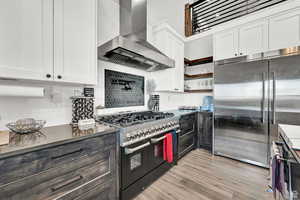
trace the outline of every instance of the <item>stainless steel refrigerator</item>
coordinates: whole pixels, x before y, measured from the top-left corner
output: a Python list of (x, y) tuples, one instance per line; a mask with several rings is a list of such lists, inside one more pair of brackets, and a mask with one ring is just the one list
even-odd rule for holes
[(265, 167), (269, 167), (270, 149), (271, 142), (277, 138), (277, 132), (278, 124), (287, 124), (300, 125), (300, 55), (271, 58), (266, 58), (255, 61), (244, 61), (228, 64), (217, 64), (215, 67), (215, 90), (214, 95), (215, 100), (214, 143), (214, 153), (249, 163)]

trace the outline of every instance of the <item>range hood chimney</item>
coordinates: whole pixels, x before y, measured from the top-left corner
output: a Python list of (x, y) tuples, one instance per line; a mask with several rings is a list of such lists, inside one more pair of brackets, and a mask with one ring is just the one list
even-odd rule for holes
[(98, 47), (98, 59), (137, 68), (142, 69), (149, 71), (154, 71), (166, 69), (175, 67), (175, 61), (171, 59), (162, 53), (156, 48), (147, 41), (147, 0), (120, 0), (120, 35), (106, 43)]

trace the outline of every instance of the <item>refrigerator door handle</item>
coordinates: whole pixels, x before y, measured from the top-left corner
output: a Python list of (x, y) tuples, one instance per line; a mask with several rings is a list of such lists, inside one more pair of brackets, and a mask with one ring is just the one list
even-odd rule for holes
[(265, 123), (265, 99), (266, 101), (265, 96), (265, 88), (266, 90), (265, 85), (265, 73), (262, 73), (262, 98), (261, 105), (261, 109), (262, 123)]
[(273, 96), (272, 99), (272, 123), (275, 124), (276, 124), (276, 73), (274, 72), (272, 72), (273, 89), (272, 90), (273, 95), (271, 96)]

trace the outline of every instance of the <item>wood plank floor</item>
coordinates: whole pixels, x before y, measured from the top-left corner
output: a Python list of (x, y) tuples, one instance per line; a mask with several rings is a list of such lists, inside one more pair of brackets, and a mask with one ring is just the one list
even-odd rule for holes
[(268, 183), (267, 179), (268, 175), (268, 170), (218, 156), (213, 156), (205, 150), (195, 150), (180, 160), (177, 166), (174, 167), (150, 186), (142, 193), (133, 200), (272, 200), (272, 193), (266, 192)]

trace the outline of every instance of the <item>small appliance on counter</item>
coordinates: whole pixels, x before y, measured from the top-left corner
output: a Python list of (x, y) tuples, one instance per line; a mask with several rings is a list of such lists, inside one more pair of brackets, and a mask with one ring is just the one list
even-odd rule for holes
[(201, 110), (204, 111), (214, 112), (213, 111), (213, 106), (214, 108), (213, 101), (213, 97), (211, 96), (205, 96), (203, 99), (203, 106), (201, 106)]
[(76, 96), (72, 97), (71, 96), (72, 102), (72, 124), (79, 124), (77, 123), (81, 120), (87, 120), (94, 119), (94, 97)]
[(14, 122), (9, 123), (6, 125), (9, 129), (11, 131), (18, 134), (26, 134), (38, 132), (43, 128), (46, 123), (46, 121), (42, 120), (37, 120), (30, 118), (24, 118), (26, 119), (21, 119)]
[(149, 110), (158, 112), (160, 108), (159, 109), (160, 96), (158, 95), (150, 95), (150, 97), (148, 103), (148, 108)]

